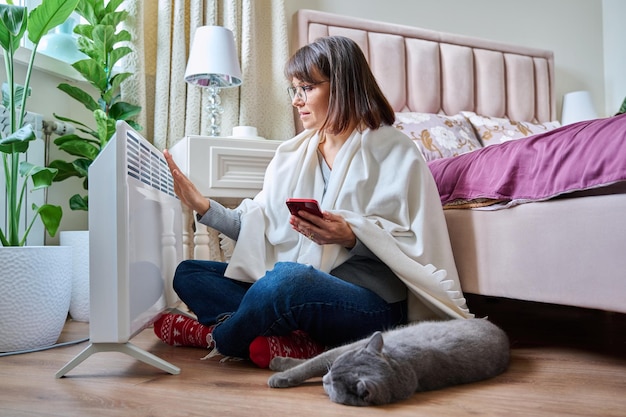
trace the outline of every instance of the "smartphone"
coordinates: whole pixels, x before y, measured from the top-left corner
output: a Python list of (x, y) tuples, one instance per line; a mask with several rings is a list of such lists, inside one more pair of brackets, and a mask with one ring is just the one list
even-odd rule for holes
[(318, 203), (315, 199), (311, 199), (291, 198), (286, 201), (290, 213), (297, 216), (299, 211), (303, 210), (313, 214), (319, 217), (324, 217)]

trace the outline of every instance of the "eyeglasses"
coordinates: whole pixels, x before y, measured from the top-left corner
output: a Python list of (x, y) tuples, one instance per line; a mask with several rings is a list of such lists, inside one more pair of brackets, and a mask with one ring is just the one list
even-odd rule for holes
[(305, 104), (307, 101), (307, 92), (310, 92), (316, 84), (317, 85), (322, 84), (329, 81), (322, 81), (320, 82), (312, 83), (307, 85), (303, 85), (294, 87), (288, 87), (287, 89), (289, 96), (292, 102), (296, 98), (301, 99)]

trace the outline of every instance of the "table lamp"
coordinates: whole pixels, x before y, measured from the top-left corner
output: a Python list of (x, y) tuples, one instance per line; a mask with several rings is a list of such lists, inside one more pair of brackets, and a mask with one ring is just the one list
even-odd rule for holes
[(593, 105), (591, 95), (589, 91), (574, 91), (564, 95), (563, 99), (561, 123), (565, 125), (580, 121), (594, 119), (598, 117)]
[(238, 87), (242, 82), (242, 76), (240, 68), (233, 34), (230, 30), (220, 26), (201, 26), (196, 29), (184, 77), (187, 83), (207, 88), (209, 92), (209, 103), (208, 108), (210, 116), (209, 136), (220, 136), (220, 124), (223, 111), (219, 94), (221, 88)]

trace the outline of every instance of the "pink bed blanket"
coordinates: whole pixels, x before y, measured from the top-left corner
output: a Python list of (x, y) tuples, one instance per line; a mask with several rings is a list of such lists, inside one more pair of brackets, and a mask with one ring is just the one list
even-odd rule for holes
[(482, 148), (472, 152), (453, 157), (431, 161), (429, 166), (437, 184), (443, 206), (451, 206), (483, 200), (501, 202), (507, 207), (526, 202), (541, 201), (577, 191), (594, 189), (626, 181), (626, 113), (618, 116), (570, 124), (545, 133)]

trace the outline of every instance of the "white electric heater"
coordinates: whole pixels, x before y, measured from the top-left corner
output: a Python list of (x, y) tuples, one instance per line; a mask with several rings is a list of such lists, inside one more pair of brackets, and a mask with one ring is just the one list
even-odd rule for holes
[(180, 201), (175, 197), (173, 181), (162, 153), (124, 122), (119, 121), (117, 125), (116, 133), (89, 168), (89, 250), (90, 290), (90, 345), (55, 374), (59, 379), (94, 353), (108, 351), (122, 352), (171, 374), (178, 374), (181, 369), (128, 342), (131, 338), (151, 324), (167, 309), (176, 307), (179, 301), (172, 288), (172, 279), (176, 267), (182, 259), (182, 215)]

